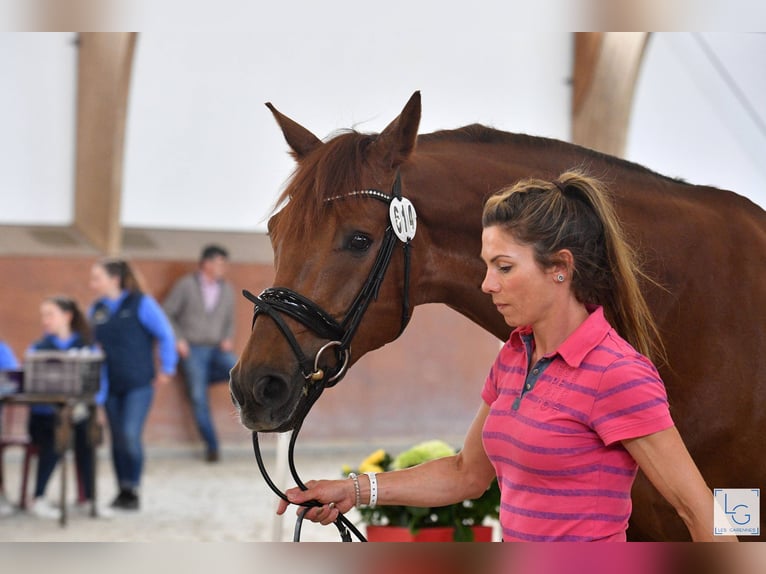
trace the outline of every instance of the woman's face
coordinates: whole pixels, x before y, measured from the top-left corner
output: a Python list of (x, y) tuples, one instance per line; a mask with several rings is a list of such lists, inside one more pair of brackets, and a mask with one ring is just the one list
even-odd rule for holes
[(533, 248), (517, 242), (512, 235), (498, 226), (491, 226), (483, 229), (481, 256), (487, 266), (486, 274), (481, 286), (482, 291), (490, 295), (494, 304), (509, 326), (535, 325), (545, 319), (553, 303), (556, 287), (553, 277), (553, 270), (543, 270), (535, 260)]
[(60, 335), (67, 335), (71, 330), (72, 312), (63, 311), (57, 304), (50, 301), (44, 301), (41, 305), (40, 310), (42, 327), (45, 334)]
[(106, 271), (104, 267), (96, 263), (91, 269), (89, 285), (92, 291), (99, 297), (105, 297), (103, 296), (113, 297), (120, 293), (119, 278), (110, 276)]

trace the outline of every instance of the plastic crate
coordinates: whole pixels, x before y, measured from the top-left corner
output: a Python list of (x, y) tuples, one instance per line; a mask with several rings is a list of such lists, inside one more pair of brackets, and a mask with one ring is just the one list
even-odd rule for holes
[(102, 352), (85, 349), (65, 351), (32, 351), (26, 355), (24, 363), (24, 393), (61, 394), (77, 396), (97, 394), (100, 384), (100, 372), (104, 357)]

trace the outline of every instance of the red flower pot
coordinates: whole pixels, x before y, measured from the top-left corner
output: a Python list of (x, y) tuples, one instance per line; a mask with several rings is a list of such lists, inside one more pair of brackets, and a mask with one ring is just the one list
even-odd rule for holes
[[(451, 527), (439, 527), (421, 528), (414, 536), (407, 527), (389, 526), (376, 526), (370, 525), (366, 527), (366, 537), (369, 542), (453, 542), (454, 529)], [(470, 528), (474, 534), (474, 542), (492, 542), (492, 526), (475, 526)]]

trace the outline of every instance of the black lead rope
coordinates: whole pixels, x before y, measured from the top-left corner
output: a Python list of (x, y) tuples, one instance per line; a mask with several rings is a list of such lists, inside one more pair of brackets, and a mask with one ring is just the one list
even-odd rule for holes
[[(366, 281), (355, 298), (341, 323), (313, 302), (293, 290), (281, 287), (268, 288), (257, 297), (247, 290), (243, 290), (243, 295), (254, 304), (253, 327), (259, 314), (266, 314), (274, 321), (293, 351), (306, 381), (305, 391), (307, 395), (305, 405), (296, 417), (297, 422), (289, 443), (288, 462), (291, 474), (298, 487), (305, 492), (307, 488), (298, 475), (294, 462), (294, 449), (298, 434), (308, 412), (325, 388), (334, 386), (345, 374), (350, 355), (350, 344), (364, 314), (372, 301), (376, 300), (398, 239), (390, 224), (385, 231), (383, 241)], [(322, 338), (331, 341), (319, 350), (313, 364), (305, 355), (283, 318), (282, 313), (300, 322)], [(404, 244), (404, 279), (403, 304), (400, 333), (404, 330), (410, 318), (409, 303), (409, 290), (411, 245), (408, 239)], [(257, 432), (252, 432), (252, 438), (256, 460), (260, 471), (267, 484), (278, 497), (290, 504), (289, 498), (272, 481), (264, 465)], [(344, 542), (352, 542), (350, 531), (362, 542), (367, 542), (361, 532), (340, 512), (335, 524)], [(398, 170), (391, 195), (387, 196), (380, 191), (355, 192), (390, 204), (393, 199), (401, 199), (401, 178)], [(322, 351), (329, 346), (334, 346), (336, 355), (336, 371), (331, 373), (317, 365)], [(322, 506), (316, 499), (300, 504), (303, 508), (299, 511), (294, 532), (294, 541), (299, 543), (302, 523), (307, 512), (312, 508)]]
[[(265, 466), (262, 456), (257, 432), (252, 432), (252, 439), (256, 460), (259, 469), (267, 484), (278, 497), (291, 504), (286, 495), (272, 481)], [(359, 531), (353, 523), (340, 512), (338, 517), (334, 523), (343, 542), (352, 542), (351, 531), (361, 543), (367, 541), (363, 534)], [(323, 506), (320, 502), (313, 500), (299, 504), (303, 507), (298, 513), (294, 530), (293, 542), (300, 542), (302, 523), (306, 513), (312, 508)], [(308, 489), (298, 476), (294, 463), (294, 449), (296, 437), (299, 429), (295, 429), (290, 440), (288, 452), (289, 467), (294, 480), (302, 491)]]
[[(298, 414), (298, 420), (290, 438), (288, 449), (288, 462), (291, 475), (297, 486), (303, 491), (308, 489), (299, 476), (294, 461), (294, 451), (297, 438), (306, 416), (323, 391), (323, 386), (321, 382), (312, 388), (305, 405)], [(280, 490), (270, 477), (264, 463), (257, 432), (252, 432), (252, 439), (256, 461), (260, 472), (267, 484), (278, 497), (291, 504), (285, 493)], [(363, 534), (340, 512), (338, 517), (334, 523), (339, 532), (343, 542), (352, 542), (350, 531), (362, 542), (367, 541)], [(294, 531), (293, 542), (300, 542), (302, 522), (306, 514), (311, 508), (323, 506), (317, 499), (298, 504), (303, 507), (298, 514)]]

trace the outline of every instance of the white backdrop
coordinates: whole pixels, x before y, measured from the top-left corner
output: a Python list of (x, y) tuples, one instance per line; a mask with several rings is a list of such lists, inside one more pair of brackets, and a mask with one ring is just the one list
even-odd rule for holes
[(651, 35), (636, 93), (626, 152), (628, 158), (666, 175), (681, 178), (694, 183), (730, 189), (748, 197), (766, 209), (766, 34), (688, 34), (670, 33)]
[(0, 33), (0, 223), (14, 223), (63, 224), (72, 222), (73, 207), (76, 100), (76, 48), (71, 42), (76, 38), (72, 33), (47, 34)]
[[(281, 134), (263, 103), (268, 101), (322, 138), (343, 127), (378, 132), (396, 115), (414, 90), (421, 90), (423, 99), (422, 132), (478, 122), (511, 131), (569, 140), (569, 123), (572, 34), (554, 30), (549, 32), (510, 30), (501, 6), (486, 17), (481, 28), (454, 31), (460, 23), (459, 13), (444, 11), (437, 19), (414, 6), (407, 23), (390, 13), (376, 15), (376, 29), (391, 30), (385, 38), (371, 35), (352, 10), (325, 26), (319, 5), (288, 29), (280, 24), (285, 9), (261, 8), (251, 31), (214, 29), (198, 32), (147, 32), (139, 34), (129, 106), (121, 222), (128, 226), (243, 231), (265, 230), (265, 219), (293, 166)], [(664, 174), (735, 190), (766, 206), (766, 34), (670, 34), (652, 34), (637, 91), (626, 157)], [(0, 224), (68, 224), (73, 219), (76, 53), (71, 33), (54, 34), (0, 34)]]

